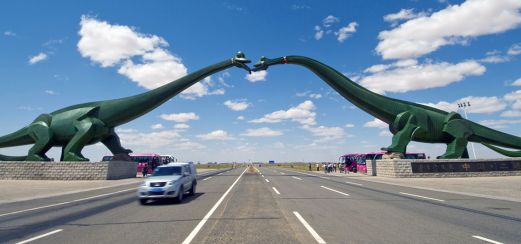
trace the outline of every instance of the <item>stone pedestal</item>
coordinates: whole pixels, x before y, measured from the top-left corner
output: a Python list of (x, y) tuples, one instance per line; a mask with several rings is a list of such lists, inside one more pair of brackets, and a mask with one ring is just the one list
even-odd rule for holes
[(115, 180), (119, 179), (132, 178), (136, 177), (137, 167), (137, 162), (120, 161), (98, 162), (38, 162), (0, 161), (0, 180)]
[(410, 160), (404, 159), (382, 160), (376, 160), (376, 164), (369, 160), (366, 161), (368, 175), (374, 175), (388, 177), (408, 178), (409, 177), (466, 177), (491, 176), (516, 176), (521, 175), (521, 159), (503, 158), (505, 159), (456, 159)]

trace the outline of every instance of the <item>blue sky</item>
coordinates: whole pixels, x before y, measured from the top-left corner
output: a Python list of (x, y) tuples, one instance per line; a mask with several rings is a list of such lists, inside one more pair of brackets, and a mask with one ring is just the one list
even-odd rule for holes
[[(254, 62), (261, 56), (274, 57), (289, 55), (302, 55), (312, 57), (333, 67), (367, 88), (391, 97), (426, 104), (447, 110), (458, 110), (457, 102), (470, 101), (471, 107), (466, 110), (470, 119), (508, 133), (521, 136), (521, 12), (521, 3), (515, 0), (421, 1), (399, 1), (111, 1), (3, 1), (0, 10), (0, 44), (1, 104), (2, 123), (0, 134), (6, 134), (25, 126), (41, 113), (47, 113), (72, 104), (123, 97), (140, 93), (196, 70), (231, 57), (240, 49)], [(151, 152), (174, 155), (182, 160), (206, 162), (211, 161), (334, 161), (343, 153), (377, 151), (380, 147), (390, 145), (391, 138), (386, 127), (341, 97), (321, 80), (303, 67), (286, 65), (272, 67), (266, 72), (247, 77), (245, 71), (235, 68), (213, 75), (149, 113), (118, 128), (124, 146), (136, 152)], [(424, 152), (433, 157), (443, 153), (446, 145), (411, 143), (409, 151)], [(110, 152), (100, 144), (85, 147), (84, 155), (95, 161)], [(499, 157), (494, 152), (475, 144), (477, 157)], [(26, 147), (0, 149), (0, 154), (21, 155), (27, 152)], [(51, 157), (59, 158), (59, 148), (54, 148), (47, 154)]]

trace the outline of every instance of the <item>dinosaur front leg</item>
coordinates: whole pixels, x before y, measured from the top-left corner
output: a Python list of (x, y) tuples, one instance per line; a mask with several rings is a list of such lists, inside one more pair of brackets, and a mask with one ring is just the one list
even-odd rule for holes
[(416, 124), (416, 120), (414, 115), (413, 115), (408, 112), (400, 113), (395, 120), (392, 125), (394, 127), (392, 131), (397, 131), (393, 136), (392, 140), (392, 144), (388, 147), (381, 148), (383, 151), (405, 153), (407, 146), (410, 142), (415, 131), (419, 128)]
[(77, 130), (76, 134), (73, 137), (67, 144), (63, 151), (63, 156), (62, 154), (63, 161), (90, 161), (82, 156), (81, 151), (86, 144), (95, 136), (96, 126), (90, 118), (87, 118), (80, 121), (76, 122), (75, 127)]
[(34, 122), (29, 125), (28, 130), (29, 136), (35, 141), (34, 146), (30, 148), (27, 156), (26, 161), (51, 161), (45, 154), (52, 146), (52, 142), (53, 132), (49, 127), (49, 123), (51, 120), (51, 116), (47, 114), (43, 114), (38, 117)]
[(461, 119), (455, 119), (447, 122), (443, 129), (443, 131), (449, 134), (454, 138), (451, 142), (447, 144), (447, 148), (445, 153), (437, 158), (444, 159), (453, 159), (465, 157), (468, 158), (467, 143), (468, 145), (468, 137), (473, 133), (466, 122)]

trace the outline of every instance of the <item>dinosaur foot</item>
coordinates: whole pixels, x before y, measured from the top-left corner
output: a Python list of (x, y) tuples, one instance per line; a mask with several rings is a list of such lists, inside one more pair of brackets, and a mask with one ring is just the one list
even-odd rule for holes
[(36, 154), (32, 154), (27, 156), (26, 161), (51, 161), (50, 158), (49, 158), (46, 156), (45, 155), (43, 156)]
[(75, 154), (70, 152), (69, 152), (65, 154), (63, 158), (63, 161), (89, 161), (89, 159), (87, 158), (85, 158), (80, 155)]
[(127, 154), (129, 153), (122, 153), (118, 154), (115, 154), (113, 157), (112, 161), (132, 161), (131, 157)]

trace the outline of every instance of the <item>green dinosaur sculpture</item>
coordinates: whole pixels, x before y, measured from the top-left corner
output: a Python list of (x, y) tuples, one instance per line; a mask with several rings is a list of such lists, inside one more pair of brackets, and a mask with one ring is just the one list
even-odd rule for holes
[(84, 146), (101, 142), (117, 157), (126, 158), (131, 151), (122, 147), (119, 138), (114, 129), (117, 126), (124, 124), (149, 112), (192, 85), (212, 74), (234, 66), (250, 70), (246, 64), (250, 62), (243, 53), (239, 52), (234, 57), (206, 67), (160, 87), (138, 95), (118, 99), (85, 103), (71, 106), (55, 111), (49, 114), (43, 114), (39, 116), (29, 125), (13, 133), (0, 137), (0, 148), (7, 147), (34, 144), (30, 149), (27, 156), (8, 156), (0, 155), (0, 160), (19, 161), (46, 161), (50, 160), (45, 154), (52, 146), (62, 146), (61, 161), (89, 161), (81, 153)]
[(405, 153), (407, 146), (411, 140), (428, 143), (443, 143), (447, 144), (446, 152), (437, 158), (449, 159), (456, 158), (468, 158), (467, 145), (468, 141), (480, 143), (501, 154), (512, 157), (521, 157), (521, 151), (508, 151), (497, 146), (521, 150), (521, 138), (495, 130), (489, 128), (465, 119), (460, 114), (453, 112), (448, 112), (420, 104), (386, 97), (370, 91), (354, 82), (336, 70), (320, 62), (307, 57), (299, 56), (287, 56), (273, 59), (263, 57), (255, 65), (253, 71), (266, 70), (270, 65), (285, 64), (295, 64), (303, 66), (317, 75), (346, 99), (361, 109), (388, 124), (390, 130), (393, 135), (392, 144), (382, 150), (390, 152)]

